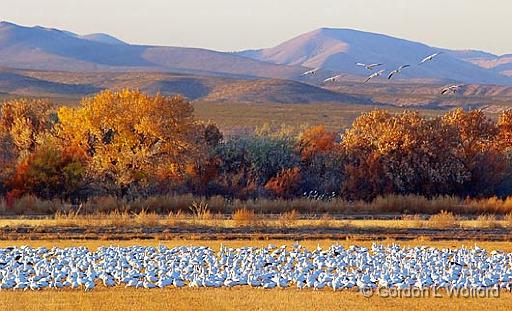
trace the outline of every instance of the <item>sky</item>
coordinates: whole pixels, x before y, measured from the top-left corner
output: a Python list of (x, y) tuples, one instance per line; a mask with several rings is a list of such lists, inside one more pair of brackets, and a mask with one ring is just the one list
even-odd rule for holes
[(271, 47), (302, 33), (322, 27), (350, 28), (380, 33), (421, 42), (438, 47), (456, 49), (477, 49), (499, 54), (512, 53), (512, 37), (510, 33), (512, 26), (512, 1), (506, 0), (475, 1), (471, 0), (250, 0), (83, 0), (0, 0), (0, 19), (27, 26), (37, 25), (68, 30), (80, 34), (101, 32), (110, 34), (130, 43), (198, 47), (226, 51)]

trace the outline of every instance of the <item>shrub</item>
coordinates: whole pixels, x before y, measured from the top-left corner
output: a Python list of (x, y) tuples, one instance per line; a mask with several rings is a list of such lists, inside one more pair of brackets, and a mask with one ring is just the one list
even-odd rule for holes
[(442, 211), (439, 213), (431, 216), (428, 221), (428, 224), (430, 227), (446, 229), (449, 228), (453, 228), (457, 226), (458, 222), (456, 217), (452, 212)]
[(290, 227), (296, 224), (297, 220), (299, 219), (300, 215), (294, 208), (293, 210), (284, 213), (280, 215), (279, 220), (280, 225), (283, 227)]
[(240, 225), (244, 225), (253, 224), (257, 219), (257, 217), (253, 210), (250, 210), (246, 208), (241, 208), (243, 209), (238, 209), (233, 213), (232, 218), (235, 222), (236, 224)]

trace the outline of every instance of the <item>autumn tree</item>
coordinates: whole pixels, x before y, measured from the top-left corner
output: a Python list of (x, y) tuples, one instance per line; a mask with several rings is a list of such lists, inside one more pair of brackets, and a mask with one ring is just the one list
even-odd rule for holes
[(470, 179), (464, 184), (462, 195), (484, 195), (492, 194), (497, 186), (503, 180), (507, 164), (500, 149), (502, 149), (497, 142), (501, 127), (503, 135), (506, 135), (506, 114), (502, 116), (499, 126), (492, 120), (486, 116), (482, 110), (478, 110), (464, 111), (461, 107), (444, 115), (442, 119), (443, 123), (454, 127), (459, 138), (459, 142), (454, 148), (458, 159), (464, 166), (470, 175)]
[(86, 166), (86, 157), (81, 150), (73, 147), (64, 148), (62, 149), (57, 146), (53, 146), (43, 145), (28, 157), (22, 161), (17, 166), (16, 171), (11, 181), (11, 188), (21, 194), (29, 193), (45, 199), (62, 198), (60, 199), (75, 201), (79, 198), (79, 191), (83, 184)]
[(8, 101), (3, 103), (0, 109), (0, 194), (9, 190), (8, 185), (15, 172), (17, 165), (29, 156), (36, 148), (45, 135), (48, 135), (55, 121), (53, 117), (53, 106), (50, 102), (41, 100), (21, 99)]
[(231, 139), (219, 145), (216, 149), (212, 161), (216, 161), (218, 169), (218, 177), (214, 182), (213, 188), (217, 193), (229, 196), (248, 197), (257, 195), (259, 191), (263, 191), (264, 185), (273, 177), (283, 170), (297, 166), (298, 162), (298, 157), (294, 152), (293, 145), (291, 141), (284, 139), (261, 136), (251, 136), (247, 137), (239, 137)]
[(202, 148), (200, 129), (193, 116), (193, 107), (181, 97), (149, 96), (138, 91), (124, 90), (118, 92), (107, 90), (93, 97), (83, 99), (80, 107), (76, 109), (62, 107), (58, 112), (59, 123), (56, 129), (56, 135), (68, 146), (76, 146), (84, 151), (90, 158), (88, 172), (102, 183), (113, 185), (122, 192), (132, 186), (145, 185), (150, 181), (173, 180), (181, 180), (186, 173), (186, 168), (194, 163), (194, 158)]
[(300, 151), (301, 156), (302, 160), (307, 160), (319, 153), (322, 153), (332, 151), (336, 146), (336, 133), (327, 131), (324, 126), (317, 126), (307, 129), (302, 132), (300, 136), (297, 144)]
[(274, 196), (285, 199), (289, 199), (294, 197), (301, 193), (301, 184), (302, 178), (299, 166), (293, 168), (285, 169), (280, 172), (274, 177), (271, 178), (265, 185), (265, 189), (271, 192)]
[(0, 134), (7, 135), (14, 145), (14, 149), (20, 159), (25, 157), (35, 150), (41, 137), (51, 129), (56, 120), (53, 116), (54, 113), (53, 106), (50, 102), (42, 100), (19, 99), (6, 102), (1, 106), (0, 115)]
[(347, 178), (344, 185), (344, 190), (349, 197), (370, 199), (378, 195), (390, 193), (414, 193), (428, 195), (452, 193), (456, 190), (458, 185), (462, 185), (468, 177), (468, 173), (455, 152), (455, 148), (459, 143), (457, 133), (452, 127), (438, 119), (427, 120), (415, 112), (405, 112), (396, 116), (384, 111), (373, 111), (359, 117), (344, 135), (342, 146), (347, 154), (346, 174)]
[(344, 154), (336, 141), (337, 133), (326, 130), (323, 126), (317, 126), (306, 129), (299, 135), (297, 143), (297, 148), (301, 158), (301, 162), (302, 190), (306, 192), (313, 191), (324, 194), (340, 193), (343, 180), (343, 168)]

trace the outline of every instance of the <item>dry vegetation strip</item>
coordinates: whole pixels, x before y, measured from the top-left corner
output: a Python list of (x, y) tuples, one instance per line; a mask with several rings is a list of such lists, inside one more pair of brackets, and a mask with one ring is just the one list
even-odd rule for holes
[(406, 215), (401, 218), (389, 219), (336, 219), (329, 215), (313, 217), (300, 214), (294, 210), (278, 215), (258, 215), (247, 209), (236, 210), (231, 216), (212, 214), (204, 209), (198, 209), (194, 215), (174, 214), (160, 215), (143, 211), (137, 214), (120, 213), (79, 215), (73, 214), (57, 214), (54, 218), (32, 219), (0, 219), (0, 240), (26, 239), (27, 238), (40, 240), (56, 238), (65, 239), (134, 239), (132, 238), (169, 240), (176, 239), (260, 239), (282, 238), (293, 239), (338, 239), (381, 240), (389, 238), (400, 240), (409, 240), (421, 237), (432, 240), (471, 239), (482, 241), (512, 241), (512, 218), (508, 215), (499, 219), (492, 215), (484, 215), (471, 219), (462, 219), (448, 212), (442, 212), (433, 216)]
[(456, 214), (471, 215), (496, 214), (503, 215), (512, 214), (512, 197), (503, 199), (494, 197), (482, 199), (461, 199), (454, 196), (440, 196), (429, 199), (423, 196), (413, 195), (394, 195), (380, 196), (369, 202), (363, 201), (350, 201), (339, 198), (324, 200), (307, 198), (281, 199), (267, 199), (263, 198), (252, 200), (228, 199), (221, 196), (213, 196), (208, 198), (187, 194), (182, 195), (158, 195), (130, 200), (109, 196), (103, 196), (93, 197), (78, 206), (74, 206), (57, 199), (51, 200), (44, 200), (32, 195), (25, 195), (13, 202), (12, 206), (8, 206), (7, 201), (0, 197), (0, 215), (20, 215), (43, 214), (52, 215), (58, 212), (62, 215), (72, 213), (88, 214), (107, 213), (151, 213), (166, 214), (203, 213), (207, 216), (220, 213), (227, 214), (243, 210), (257, 214), (277, 214), (295, 211), (304, 214), (381, 214), (385, 213), (412, 214), (436, 214), (444, 211)]
[(502, 292), (500, 298), (450, 298), (446, 295), (442, 298), (385, 298), (377, 297), (365, 298), (359, 293), (350, 291), (334, 292), (327, 290), (320, 291), (288, 289), (284, 290), (268, 290), (245, 288), (223, 289), (178, 289), (148, 290), (117, 288), (110, 289), (99, 288), (92, 292), (72, 291), (12, 292), (0, 292), (0, 310), (20, 310), (168, 310), (325, 310), (429, 310), (433, 309), (444, 310), (504, 310), (512, 305), (512, 293)]

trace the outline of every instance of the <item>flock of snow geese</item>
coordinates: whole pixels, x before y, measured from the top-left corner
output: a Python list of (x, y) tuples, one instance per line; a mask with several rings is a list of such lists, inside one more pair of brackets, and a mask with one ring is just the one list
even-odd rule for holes
[(476, 289), (489, 288), (510, 290), (512, 286), (512, 253), (497, 251), (488, 252), (475, 246), (471, 248), (443, 249), (428, 247), (401, 247), (395, 244), (388, 246), (373, 244), (370, 249), (358, 246), (345, 247), (335, 244), (326, 249), (318, 247), (312, 252), (295, 242), (291, 247), (280, 246), (230, 248), (222, 246), (217, 253), (212, 248), (195, 246), (182, 246), (170, 248), (161, 245), (157, 247), (144, 247), (140, 246), (124, 247), (111, 246), (98, 248), (94, 253), (84, 247), (54, 248), (9, 247), (0, 249), (0, 290), (80, 289), (91, 290), (97, 286), (112, 287), (118, 286), (149, 289), (172, 287), (222, 287), (247, 286), (266, 289), (294, 287), (299, 289), (330, 290), (391, 288), (402, 289), (420, 288), (424, 289), (455, 288)]
[[(449, 93), (455, 94), (458, 93), (463, 84), (459, 84), (457, 85), (453, 85), (446, 87), (441, 90), (442, 95)], [(405, 64), (389, 72), (387, 79), (390, 80), (396, 75), (401, 73), (405, 68), (411, 67), (411, 65)], [(372, 71), (378, 67), (385, 65), (381, 63), (375, 63), (369, 64), (358, 62), (355, 65), (365, 68), (370, 71)], [(422, 59), (417, 65), (421, 65), (434, 60), (438, 56), (443, 52), (437, 52)], [(379, 70), (369, 75), (363, 82), (363, 85), (374, 78), (378, 77), (382, 75), (387, 71), (384, 70)], [(339, 74), (328, 78), (322, 81), (323, 83), (336, 82), (344, 76), (343, 74)], [(322, 68), (317, 68), (310, 70), (303, 73), (302, 76), (315, 75)]]

